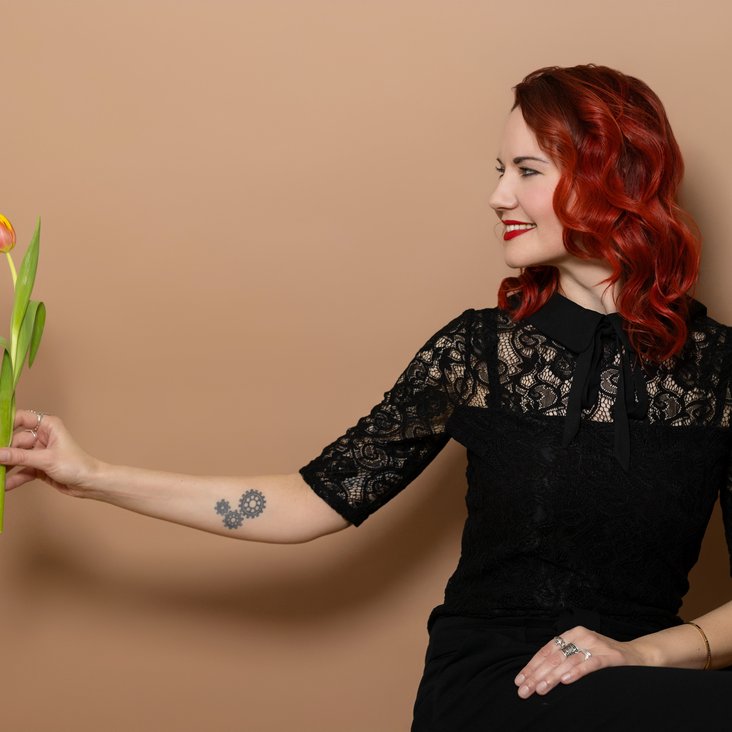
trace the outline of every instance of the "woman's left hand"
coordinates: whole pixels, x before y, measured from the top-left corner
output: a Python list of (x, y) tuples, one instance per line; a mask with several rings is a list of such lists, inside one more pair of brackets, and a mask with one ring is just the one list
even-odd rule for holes
[(567, 646), (573, 643), (580, 651), (566, 656), (559, 644), (553, 639), (540, 649), (519, 673), (513, 682), (519, 687), (518, 692), (520, 697), (527, 698), (534, 693), (544, 695), (560, 683), (569, 684), (586, 675), (603, 668), (629, 665), (638, 666), (649, 665), (648, 660), (632, 642), (619, 642), (581, 626), (576, 626), (559, 636)]

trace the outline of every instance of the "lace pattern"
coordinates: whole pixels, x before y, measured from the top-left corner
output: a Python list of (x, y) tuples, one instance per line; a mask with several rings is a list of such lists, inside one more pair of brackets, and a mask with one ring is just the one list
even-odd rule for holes
[[(724, 360), (729, 351), (729, 331), (709, 318), (694, 323), (687, 346), (681, 354), (656, 366), (647, 363), (647, 387), (650, 399), (648, 419), (652, 423), (661, 423), (676, 427), (697, 425), (730, 427), (730, 406), (722, 384)], [(532, 326), (512, 322), (507, 314), (498, 311), (496, 316), (498, 376), (502, 406), (508, 409), (554, 416), (565, 416), (575, 363), (573, 355)], [(592, 421), (611, 422), (619, 375), (620, 355), (606, 343), (598, 402), (591, 408), (583, 411), (583, 418)]]
[(475, 310), (469, 309), (440, 329), (420, 348), (379, 404), (340, 437), (324, 448), (320, 455), (298, 471), (316, 492), (353, 524), (358, 525), (370, 514), (392, 498), (423, 471), (450, 439), (444, 427), (455, 405), (462, 403), (480, 403), (485, 386), (480, 380), (481, 369), (467, 366), (476, 362), (469, 352), (468, 343)]
[[(732, 548), (732, 462), (730, 456), (732, 342), (730, 329), (705, 315), (692, 321), (684, 351), (659, 365), (644, 364), (649, 401), (648, 415), (630, 426), (635, 467), (631, 476), (619, 476), (611, 455), (613, 408), (619, 376), (620, 354), (612, 343), (605, 343), (598, 400), (582, 413), (582, 423), (576, 444), (561, 450), (559, 440), (577, 357), (528, 322), (513, 322), (504, 311), (493, 309), (467, 310), (436, 332), (416, 353), (381, 402), (299, 471), (303, 477), (328, 504), (357, 526), (417, 477), (453, 436), (468, 448), (468, 521), (463, 538), (463, 557), (445, 596), (464, 613), (476, 612), (477, 597), (482, 607), (547, 607), (564, 601), (614, 607), (618, 613), (663, 606), (665, 613), (674, 612), (683, 594), (686, 575), (695, 562), (714, 499), (720, 490), (728, 544)], [(631, 581), (637, 576), (613, 566), (612, 558), (627, 568), (619, 533), (605, 534), (606, 525), (631, 527), (630, 545), (648, 521), (671, 522), (672, 528), (645, 531), (649, 544), (639, 545), (637, 566), (652, 567), (659, 580), (643, 579), (644, 589), (635, 594), (601, 578), (608, 572)], [(597, 568), (566, 557), (547, 570), (546, 557), (556, 550), (559, 515), (563, 525), (574, 526), (589, 543), (568, 543), (578, 556), (595, 557)], [(509, 515), (523, 516), (532, 504), (538, 513), (524, 524), (522, 546), (495, 527)], [(516, 593), (515, 571), (530, 577), (533, 570), (538, 590), (532, 594)], [(570, 484), (576, 492), (570, 513), (539, 497), (544, 494), (565, 507), (560, 497)], [(589, 509), (599, 523), (594, 533), (579, 520)], [(619, 520), (612, 512), (638, 512), (632, 520)], [(654, 543), (675, 540), (676, 546), (670, 553)], [(517, 563), (494, 561), (513, 556)], [(540, 534), (548, 544), (535, 544)]]

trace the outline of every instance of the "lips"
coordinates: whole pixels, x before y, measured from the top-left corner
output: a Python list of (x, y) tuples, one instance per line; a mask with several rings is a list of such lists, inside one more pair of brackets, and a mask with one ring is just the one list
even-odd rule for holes
[(512, 239), (536, 228), (536, 225), (531, 223), (511, 220), (504, 220), (502, 222), (506, 228), (503, 235), (504, 242)]

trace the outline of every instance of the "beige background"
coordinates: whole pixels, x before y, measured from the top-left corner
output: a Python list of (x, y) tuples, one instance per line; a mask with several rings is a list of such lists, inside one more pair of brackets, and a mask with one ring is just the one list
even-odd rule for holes
[[(716, 319), (732, 323), (728, 206), (732, 195), (728, 32), (732, 13), (720, 2), (615, 0), (611, 16), (585, 0), (504, 2), (415, 0), (339, 1), (2, 0), (2, 86), (0, 210), (12, 219), (25, 246), (37, 215), (43, 216), (42, 254), (35, 294), (48, 303), (47, 335), (36, 365), (21, 384), (21, 404), (62, 415), (86, 449), (110, 461), (205, 474), (293, 473), (377, 402), (426, 338), (464, 308), (494, 306), (497, 284), (505, 273), (488, 206), (498, 134), (511, 102), (510, 87), (539, 65), (599, 62), (648, 81), (664, 100), (687, 161), (684, 199), (706, 233), (706, 256), (699, 296)], [(457, 560), (464, 510), (464, 449), (452, 442), (413, 486), (362, 526), (299, 547), (246, 544), (60, 495), (37, 483), (7, 497), (6, 531), (0, 538), (0, 717), (4, 728), (21, 731), (216, 730), (376, 732), (407, 729), (427, 639), (425, 622)], [(731, 598), (720, 518), (715, 514), (683, 613), (689, 618)], [(6, 322), (8, 278), (1, 274), (3, 314)]]

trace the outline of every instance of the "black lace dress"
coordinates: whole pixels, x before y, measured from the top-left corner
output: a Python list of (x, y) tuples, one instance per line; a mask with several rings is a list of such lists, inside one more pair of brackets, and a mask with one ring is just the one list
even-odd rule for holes
[(502, 309), (468, 309), (434, 334), (417, 353), (381, 402), (299, 472), (320, 497), (356, 526), (415, 479), (452, 437), (467, 447), (467, 509), (460, 561), (445, 590), (444, 602), (432, 611), (428, 623), (430, 642), (416, 704), (413, 730), (534, 729), (561, 719), (561, 729), (648, 729), (668, 717), (669, 729), (732, 729), (732, 674), (674, 669), (631, 667), (599, 670), (572, 684), (521, 700), (512, 679), (539, 647), (553, 636), (579, 624), (622, 641), (681, 623), (678, 613), (715, 501), (720, 497), (728, 542), (732, 546), (732, 483), (729, 478), (732, 404), (732, 329), (709, 318), (703, 305), (692, 300), (688, 340), (681, 354), (660, 364), (640, 363), (631, 350), (620, 316), (587, 310), (557, 293), (533, 317), (514, 323)]

